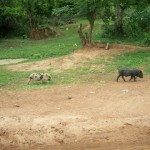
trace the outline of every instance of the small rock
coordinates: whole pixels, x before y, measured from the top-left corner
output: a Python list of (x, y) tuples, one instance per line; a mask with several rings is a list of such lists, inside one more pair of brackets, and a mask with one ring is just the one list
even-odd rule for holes
[(57, 132), (60, 130), (57, 128), (56, 127), (54, 131)]
[(68, 96), (68, 99), (72, 99), (72, 97), (70, 96)]
[(39, 145), (43, 145), (46, 144), (42, 141), (37, 141), (37, 144)]
[(127, 126), (132, 126), (132, 124), (128, 123), (123, 124)]
[(59, 138), (55, 139), (55, 141), (61, 144), (65, 143), (64, 142), (64, 140), (62, 139), (57, 139)]
[(126, 89), (121, 90), (124, 92), (122, 93), (125, 93), (130, 92), (128, 91), (130, 90)]
[(59, 130), (59, 132), (61, 135), (64, 131), (63, 130)]
[(77, 46), (76, 42), (74, 45), (75, 46)]
[(90, 94), (94, 94), (95, 92), (94, 91), (90, 91)]
[(56, 128), (54, 127), (56, 126), (51, 126), (52, 129)]
[(14, 104), (14, 107), (21, 107), (17, 104)]

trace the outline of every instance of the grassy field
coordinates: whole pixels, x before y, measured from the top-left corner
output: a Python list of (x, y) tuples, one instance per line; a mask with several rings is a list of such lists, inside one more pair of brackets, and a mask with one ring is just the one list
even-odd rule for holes
[[(53, 79), (50, 83), (46, 83), (42, 85), (38, 82), (31, 85), (26, 85), (26, 80), (28, 76), (31, 72), (13, 72), (5, 70), (5, 66), (0, 66), (0, 87), (3, 87), (11, 89), (22, 89), (39, 88), (43, 88), (52, 86), (57, 85), (69, 84), (88, 83), (92, 82), (99, 83), (99, 77), (104, 76), (107, 78), (110, 74), (118, 68), (126, 66), (126, 67), (130, 67), (134, 68), (136, 67), (144, 69), (144, 74), (150, 74), (150, 51), (139, 50), (141, 51), (128, 53), (121, 55), (117, 56), (113, 56), (113, 58), (108, 61), (104, 59), (96, 59), (88, 62), (84, 64), (84, 66), (68, 70), (61, 73), (57, 74), (51, 70), (51, 74)], [(0, 40), (0, 59), (9, 58), (27, 58), (27, 61), (33, 61), (40, 60), (51, 57), (57, 57), (65, 55), (72, 53), (76, 49), (81, 48), (81, 44), (78, 36), (77, 31), (79, 23), (76, 24), (65, 26), (58, 30), (60, 32), (60, 36), (49, 39), (43, 40), (37, 40), (37, 41), (26, 39), (6, 39)], [(108, 39), (100, 38), (100, 33), (97, 32), (100, 30), (101, 23), (96, 22), (96, 26), (93, 33), (93, 40), (96, 41), (115, 43), (128, 43), (137, 44), (137, 42), (128, 42), (128, 40), (124, 40)], [(94, 69), (90, 66), (95, 65), (99, 66), (103, 64), (105, 65), (104, 72), (98, 69)], [(82, 22), (84, 26), (88, 23), (86, 21)], [(87, 78), (83, 78), (84, 75)]]

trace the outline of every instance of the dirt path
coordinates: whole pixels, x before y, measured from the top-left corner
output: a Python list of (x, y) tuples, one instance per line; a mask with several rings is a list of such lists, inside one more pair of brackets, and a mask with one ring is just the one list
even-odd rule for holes
[[(51, 87), (47, 89), (16, 91), (7, 91), (3, 89), (0, 89), (0, 150), (80, 150), (150, 150), (150, 80), (149, 76), (146, 76), (142, 79), (138, 79), (137, 82), (124, 82), (120, 79), (118, 83), (112, 80), (106, 81), (98, 84), (89, 84)], [(32, 63), (27, 63), (8, 66), (8, 69), (19, 71), (23, 71), (35, 69), (49, 69), (50, 65), (59, 72), (65, 69), (79, 65), (87, 59), (91, 59), (102, 56), (103, 57), (111, 56), (111, 54), (135, 50), (134, 46), (122, 49), (117, 49), (113, 47), (113, 51), (109, 51), (96, 49), (91, 51), (87, 50), (81, 52), (80, 50), (68, 56)], [(45, 68), (42, 67), (44, 62)]]
[(12, 64), (20, 62), (27, 60), (28, 59), (21, 58), (19, 59), (0, 59), (0, 65)]

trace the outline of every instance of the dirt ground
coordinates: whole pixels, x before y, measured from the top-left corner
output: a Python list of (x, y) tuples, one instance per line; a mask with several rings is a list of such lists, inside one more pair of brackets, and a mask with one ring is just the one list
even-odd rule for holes
[[(142, 79), (137, 79), (137, 82), (129, 81), (131, 82), (124, 82), (120, 79), (118, 83), (114, 80), (104, 81), (100, 83), (90, 84), (59, 86), (53, 87), (46, 89), (15, 91), (8, 91), (0, 88), (0, 150), (79, 150), (150, 150), (150, 80), (149, 76), (146, 76)], [(81, 52), (79, 51), (67, 57), (65, 56), (60, 58), (60, 60), (69, 60), (69, 57), (73, 57), (72, 62), (73, 65), (67, 65), (73, 67), (83, 61), (77, 56), (81, 56)], [(28, 63), (20, 64), (8, 66), (8, 69), (25, 71), (32, 64)], [(91, 59), (93, 51), (84, 54), (85, 60), (90, 58)], [(106, 57), (112, 53), (106, 51), (101, 54)], [(94, 58), (98, 55), (100, 55), (101, 51), (95, 49), (96, 55), (92, 57)], [(61, 71), (64, 67), (62, 62), (62, 67), (56, 71)], [(21, 65), (28, 66), (27, 68), (22, 69)], [(38, 68), (35, 62), (32, 67)], [(54, 62), (55, 58), (46, 62)], [(116, 53), (120, 53), (119, 49), (113, 52)], [(39, 66), (44, 62), (42, 61), (38, 62)], [(134, 48), (129, 49), (134, 51)]]

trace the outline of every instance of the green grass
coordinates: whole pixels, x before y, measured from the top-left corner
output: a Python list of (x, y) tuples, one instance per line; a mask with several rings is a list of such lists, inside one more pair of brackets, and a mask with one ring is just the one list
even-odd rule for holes
[(112, 43), (121, 44), (125, 44), (139, 46), (145, 46), (144, 41), (144, 40), (132, 38), (133, 39), (123, 38), (122, 39), (115, 37), (117, 38), (111, 38), (113, 39), (109, 38), (105, 38), (101, 37), (102, 36), (96, 33), (94, 37), (93, 36), (94, 41), (98, 42), (107, 43), (114, 44)]
[(24, 79), (26, 79), (27, 73), (25, 72), (20, 72), (22, 73), (18, 72), (13, 72), (6, 70), (2, 67), (0, 67), (0, 87), (6, 87), (14, 89), (20, 85), (24, 83)]
[[(26, 39), (26, 40), (15, 39), (9, 40), (4, 40), (1, 42), (0, 43), (0, 59), (9, 58), (26, 58), (32, 60), (42, 59), (50, 57), (56, 57), (69, 54), (70, 53), (77, 48), (80, 48), (80, 42), (77, 36), (76, 35), (74, 36), (70, 36), (63, 38), (64, 37), (54, 38), (50, 40), (46, 40), (34, 41)], [(73, 46), (76, 42), (77, 46)]]
[(138, 68), (144, 70), (144, 71), (146, 74), (150, 74), (150, 51), (148, 50), (138, 50), (140, 51), (126, 53), (118, 56), (115, 56), (112, 61), (108, 64), (106, 66), (105, 70), (108, 72), (110, 72), (120, 68)]

